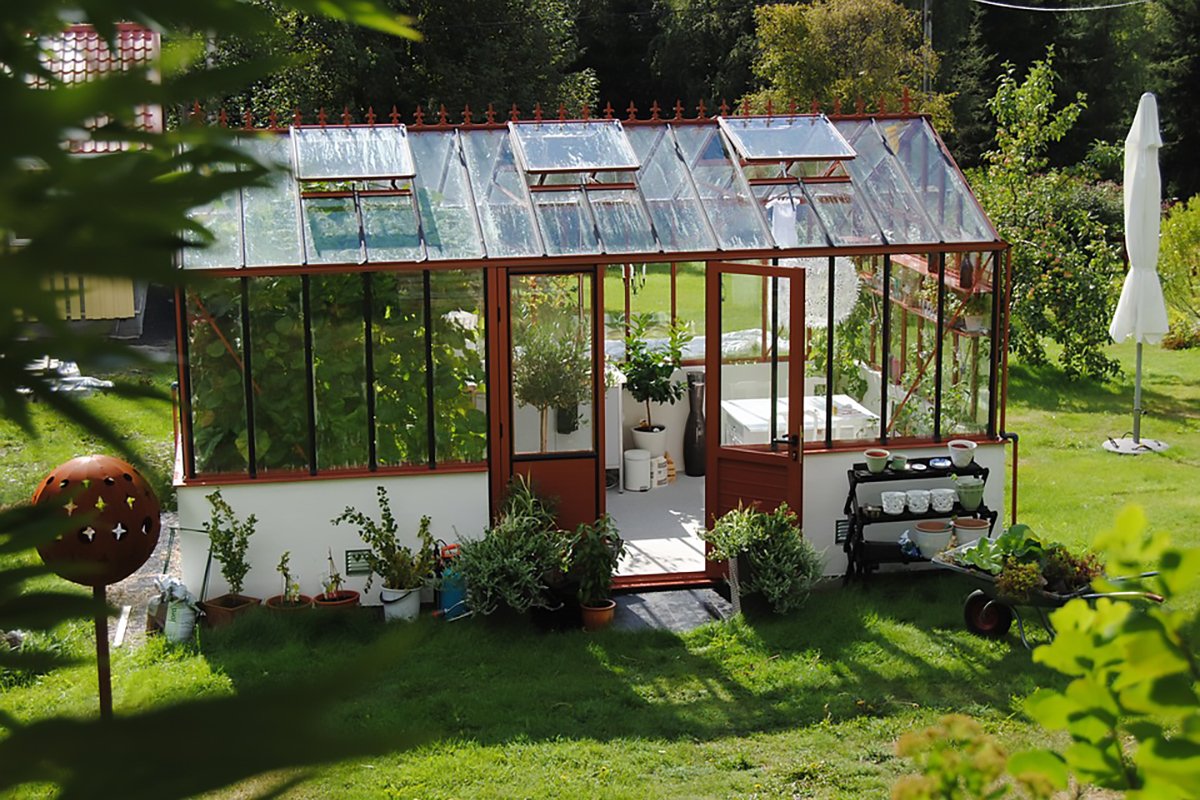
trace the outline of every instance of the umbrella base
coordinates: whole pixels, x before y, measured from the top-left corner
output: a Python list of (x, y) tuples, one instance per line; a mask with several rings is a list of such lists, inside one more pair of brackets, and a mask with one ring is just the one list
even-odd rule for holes
[(1136, 441), (1127, 434), (1119, 439), (1109, 438), (1102, 443), (1102, 447), (1107, 451), (1121, 455), (1140, 455), (1145, 453), (1165, 451), (1170, 446), (1162, 441), (1144, 438)]

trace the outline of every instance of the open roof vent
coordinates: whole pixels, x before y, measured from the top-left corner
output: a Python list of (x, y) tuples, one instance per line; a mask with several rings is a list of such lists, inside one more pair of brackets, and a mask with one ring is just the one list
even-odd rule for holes
[(855, 151), (837, 129), (823, 114), (809, 115), (758, 117), (717, 117), (719, 125), (744, 163), (770, 163), (804, 161), (838, 161), (856, 158)]

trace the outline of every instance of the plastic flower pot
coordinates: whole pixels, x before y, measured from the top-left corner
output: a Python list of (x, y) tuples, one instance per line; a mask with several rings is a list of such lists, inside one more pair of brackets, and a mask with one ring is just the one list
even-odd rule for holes
[(386, 622), (399, 621), (412, 622), (418, 617), (420, 609), (420, 588), (404, 589), (394, 589), (385, 587), (381, 589), (380, 596), (384, 611), (384, 618)]

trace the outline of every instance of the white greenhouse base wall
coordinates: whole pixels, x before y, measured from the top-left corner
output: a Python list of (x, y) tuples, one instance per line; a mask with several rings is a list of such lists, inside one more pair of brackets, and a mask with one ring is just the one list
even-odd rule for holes
[[(401, 534), (400, 543), (412, 547), (417, 543), (416, 532), (422, 515), (430, 515), (433, 538), (448, 542), (481, 537), (488, 520), (488, 475), (482, 472), (427, 475), (377, 476), (364, 478), (311, 480), (218, 486), (177, 486), (183, 580), (197, 597), (202, 589), (208, 552), (208, 537), (202, 530), (212, 511), (206, 497), (218, 488), (239, 519), (255, 513), (259, 523), (249, 545), (250, 570), (242, 592), (262, 599), (280, 593), (281, 579), (275, 568), (283, 551), (291, 551), (290, 568), (298, 575), (302, 592), (311, 596), (322, 592), (321, 581), (327, 574), (327, 551), (332, 548), (334, 560), (346, 580), (345, 588), (362, 591), (367, 576), (345, 576), (345, 550), (365, 549), (355, 526), (344, 523), (335, 527), (331, 522), (349, 504), (376, 520), (380, 519), (375, 487), (385, 486)], [(206, 596), (210, 598), (227, 592), (227, 585), (215, 560), (210, 568)], [(363, 596), (363, 604), (379, 604), (379, 578), (374, 579), (371, 597)]]
[[(845, 517), (843, 510), (849, 487), (847, 473), (853, 463), (865, 460), (861, 450), (804, 454), (804, 504), (802, 518), (805, 537), (825, 556), (825, 576), (842, 575), (846, 572), (847, 560), (841, 544), (835, 544), (836, 522)], [(992, 510), (1000, 512), (993, 535), (999, 535), (1005, 516), (1006, 449), (1004, 443), (986, 444), (980, 443), (975, 452), (976, 462), (990, 469), (983, 502)], [(919, 479), (867, 485), (859, 489), (860, 501), (880, 505), (879, 493), (884, 490), (902, 490), (914, 488), (952, 487), (950, 479)], [(866, 527), (866, 539), (873, 541), (895, 541), (912, 522), (879, 522)], [(946, 454), (945, 445), (932, 445), (927, 447), (889, 448), (891, 452), (912, 457), (929, 457)], [(881, 565), (881, 572), (893, 568), (909, 570), (927, 565)]]

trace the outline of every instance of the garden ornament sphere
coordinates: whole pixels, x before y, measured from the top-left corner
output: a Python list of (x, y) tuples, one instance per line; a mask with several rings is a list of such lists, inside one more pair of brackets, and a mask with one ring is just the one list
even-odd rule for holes
[(44, 563), (62, 577), (87, 586), (102, 587), (126, 578), (144, 564), (155, 548), (161, 529), (159, 501), (145, 479), (130, 465), (118, 458), (101, 455), (74, 458), (53, 470), (41, 481), (32, 498), (34, 504), (57, 504), (73, 525), (56, 539), (39, 545), (38, 551)]

